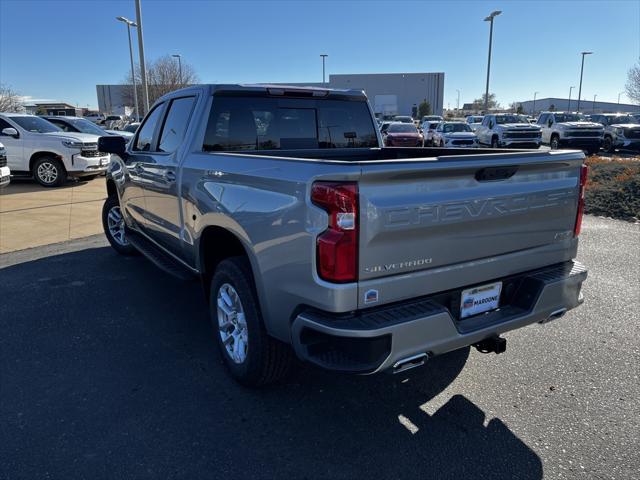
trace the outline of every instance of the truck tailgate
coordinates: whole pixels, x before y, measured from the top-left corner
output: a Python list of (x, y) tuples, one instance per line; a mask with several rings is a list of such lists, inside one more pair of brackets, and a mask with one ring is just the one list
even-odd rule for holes
[[(577, 209), (580, 171), (584, 156), (581, 152), (541, 152), (498, 153), (446, 157), (441, 159), (363, 164), (359, 185), (360, 201), (359, 278), (361, 282), (427, 270), (442, 271), (465, 264), (471, 267), (475, 261), (486, 263), (498, 257), (551, 244), (564, 244), (568, 250), (572, 241)], [(461, 286), (466, 284), (464, 270), (458, 272)]]

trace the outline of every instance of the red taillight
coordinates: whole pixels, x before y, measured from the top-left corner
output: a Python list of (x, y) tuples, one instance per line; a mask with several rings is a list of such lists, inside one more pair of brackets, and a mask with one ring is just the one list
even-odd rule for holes
[(353, 282), (357, 280), (358, 232), (358, 187), (356, 182), (315, 182), (312, 187), (311, 198), (313, 203), (326, 211), (329, 216), (328, 228), (317, 238), (317, 267), (319, 276), (324, 280), (337, 283)]
[(574, 230), (574, 236), (578, 236), (581, 231), (581, 227), (584, 210), (585, 202), (585, 190), (587, 182), (588, 174), (588, 166), (583, 164), (581, 167), (580, 173), (579, 196), (577, 213), (575, 225)]

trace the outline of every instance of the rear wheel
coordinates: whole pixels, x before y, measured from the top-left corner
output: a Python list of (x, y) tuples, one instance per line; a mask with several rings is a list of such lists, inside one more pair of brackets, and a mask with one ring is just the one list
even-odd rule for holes
[(139, 253), (127, 239), (124, 220), (117, 195), (111, 195), (105, 201), (102, 211), (102, 221), (105, 234), (112, 247), (119, 253), (126, 256), (135, 255)]
[(608, 153), (613, 153), (614, 151), (613, 142), (611, 137), (607, 135), (604, 139), (603, 144), (603, 150)]
[(248, 386), (259, 386), (273, 383), (284, 378), (289, 372), (293, 357), (289, 346), (269, 336), (264, 326), (253, 283), (252, 276), (248, 261), (242, 257), (233, 257), (220, 262), (211, 281), (209, 301), (211, 320), (219, 350), (225, 364), (232, 376), (239, 382)]
[(560, 146), (559, 137), (557, 134), (553, 134), (550, 141), (550, 146), (551, 150), (555, 150), (559, 149)]
[(67, 173), (60, 161), (52, 157), (42, 157), (34, 162), (32, 169), (32, 173), (36, 181), (41, 185), (45, 187), (55, 187), (62, 186), (65, 182), (67, 177)]

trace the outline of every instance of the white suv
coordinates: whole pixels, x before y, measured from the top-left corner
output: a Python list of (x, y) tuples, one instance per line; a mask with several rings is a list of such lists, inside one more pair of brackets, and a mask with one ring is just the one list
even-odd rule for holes
[(508, 147), (525, 148), (539, 148), (541, 143), (541, 128), (536, 125), (532, 125), (520, 116), (512, 114), (490, 114), (484, 116), (482, 123), (475, 131), (480, 144), (494, 148)]
[(597, 153), (600, 149), (603, 141), (604, 129), (601, 124), (587, 121), (584, 116), (578, 113), (564, 112), (542, 112), (539, 117), (537, 124), (542, 128), (542, 143), (549, 145), (553, 151), (562, 147), (571, 147), (584, 150), (591, 154)]
[(105, 172), (110, 162), (110, 156), (97, 150), (98, 135), (66, 132), (38, 116), (12, 113), (0, 113), (0, 140), (6, 148), (8, 165), (14, 175), (19, 174), (31, 175), (44, 187), (62, 186), (68, 176), (79, 177), (95, 176)]

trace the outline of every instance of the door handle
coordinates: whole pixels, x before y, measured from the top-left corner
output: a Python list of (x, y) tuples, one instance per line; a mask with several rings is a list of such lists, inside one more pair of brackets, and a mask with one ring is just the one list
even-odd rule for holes
[(175, 172), (171, 171), (166, 171), (164, 175), (165, 179), (170, 182), (175, 182), (176, 178)]

